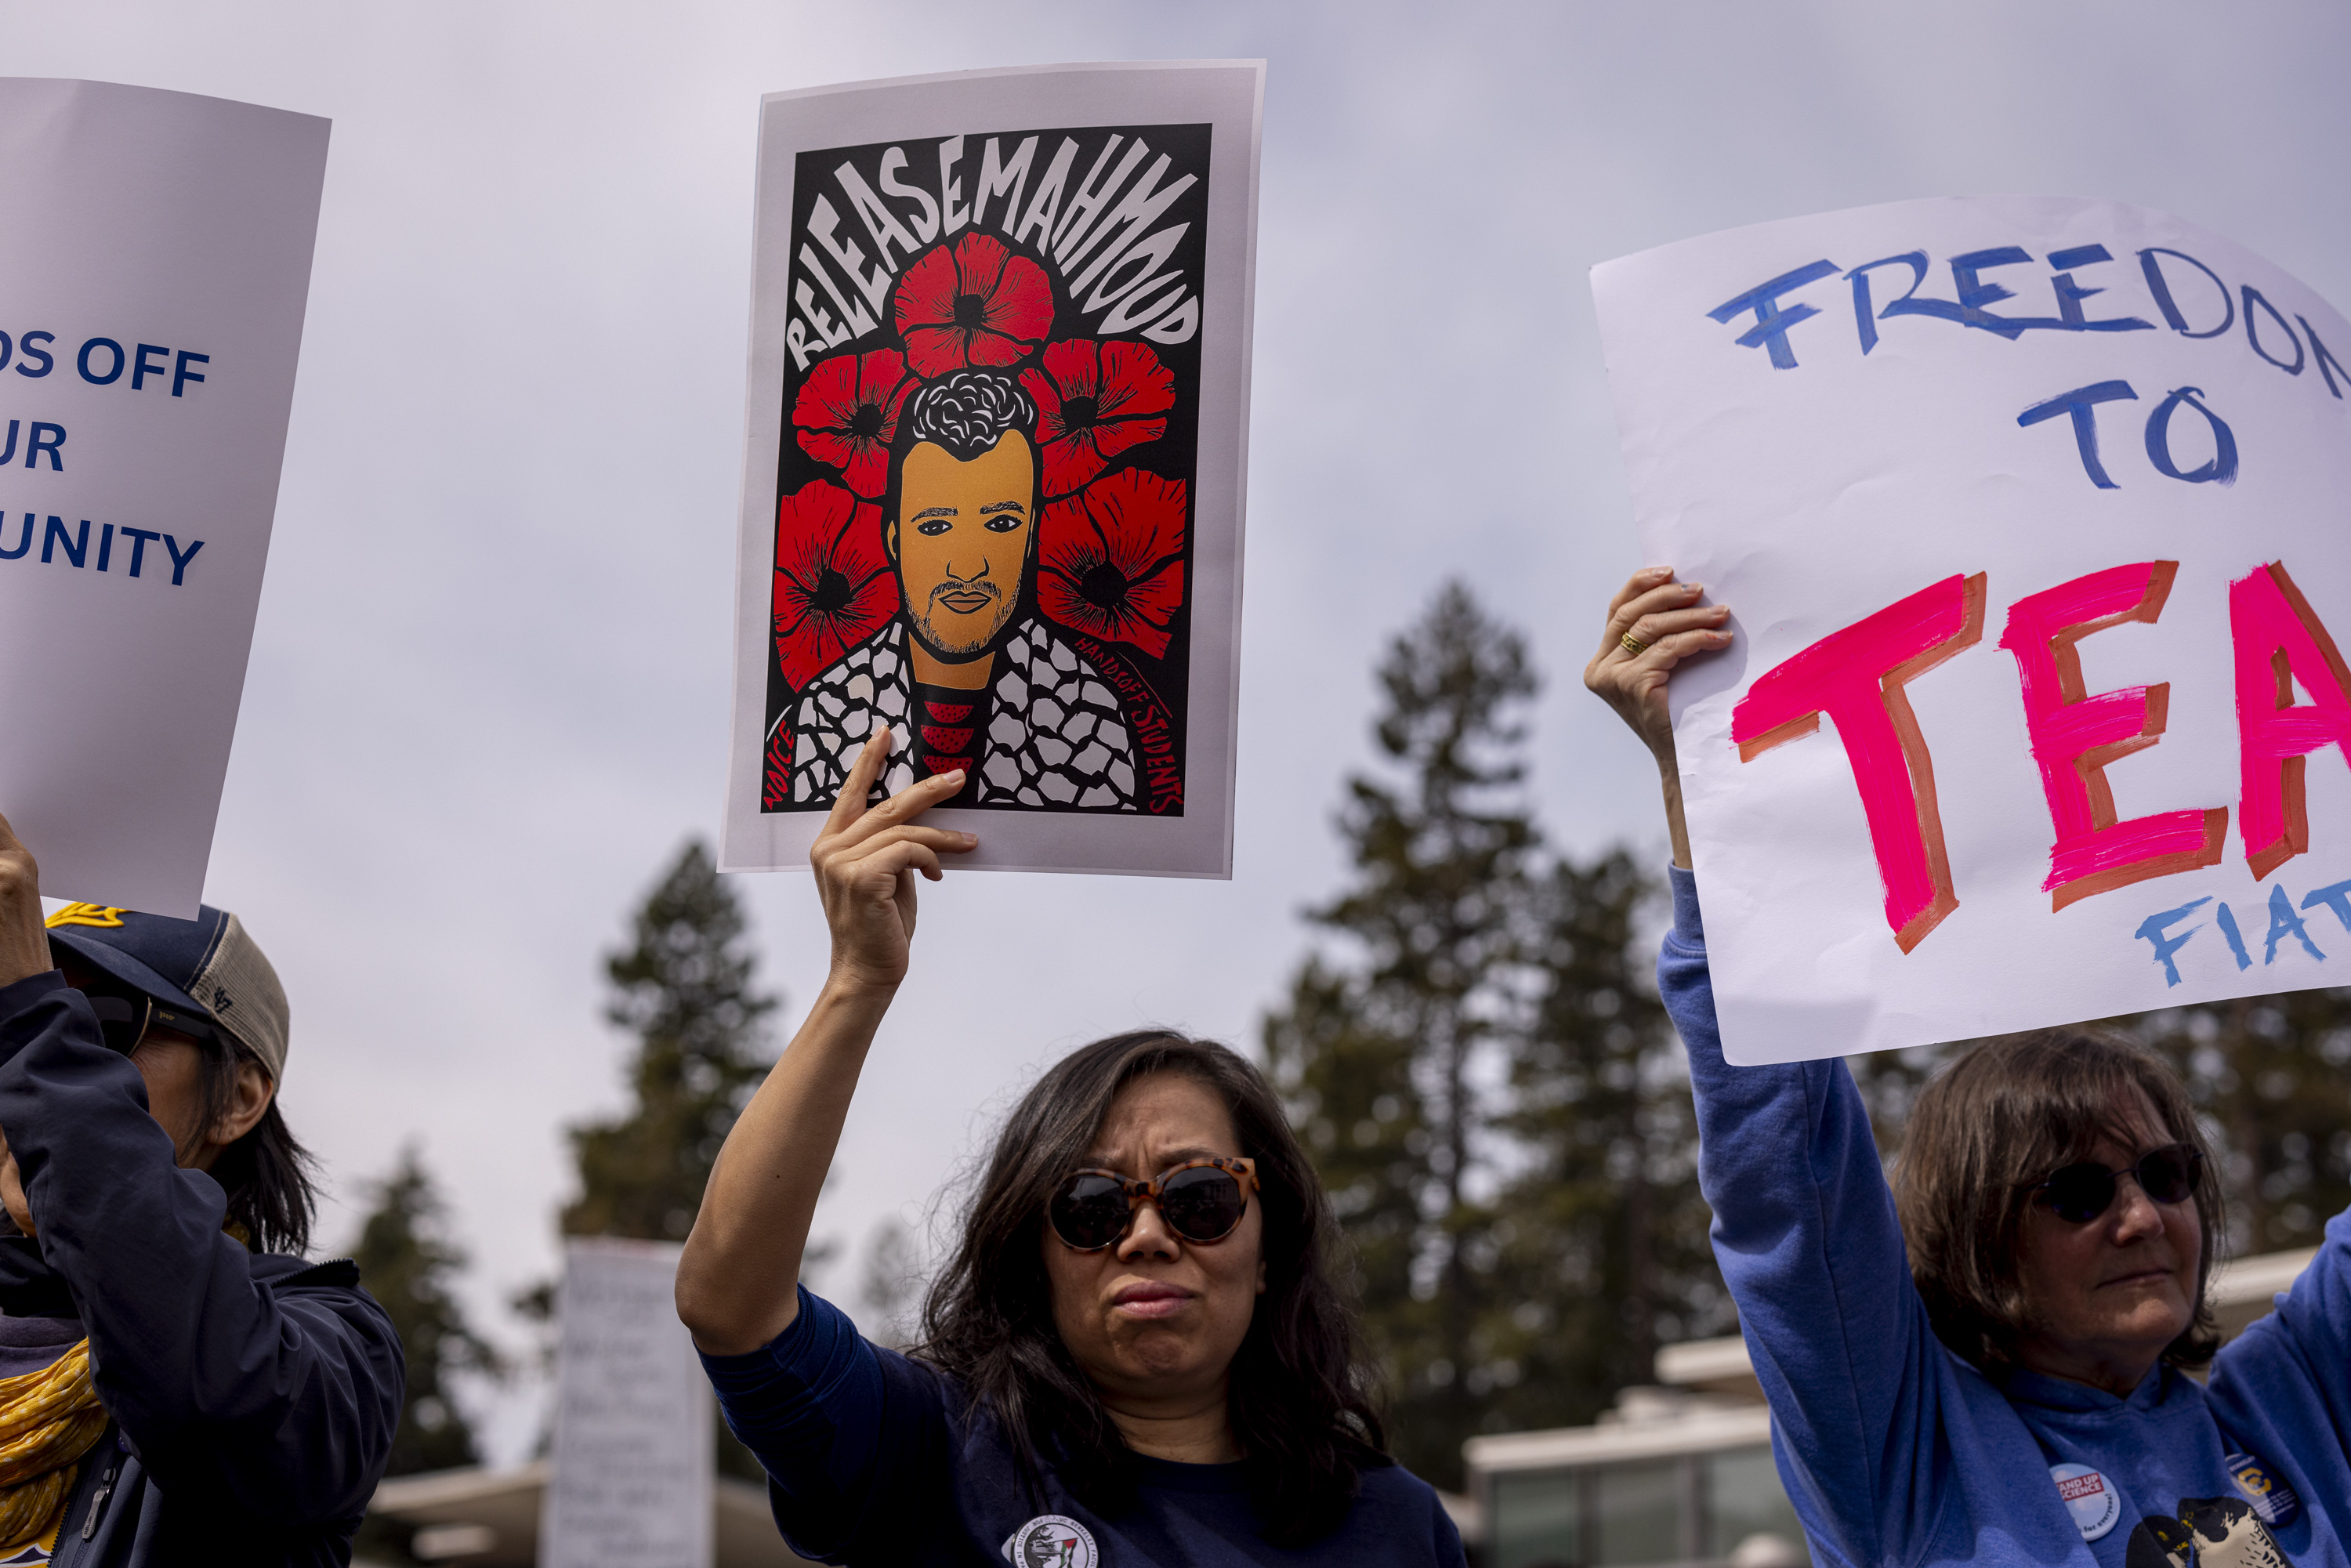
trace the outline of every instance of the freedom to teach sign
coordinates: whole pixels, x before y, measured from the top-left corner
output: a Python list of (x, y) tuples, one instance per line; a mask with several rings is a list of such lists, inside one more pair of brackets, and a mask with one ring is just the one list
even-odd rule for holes
[(2351, 676), (2337, 639), (2351, 629), (2351, 323), (2295, 278), (2242, 247), (2161, 213), (2050, 197), (1927, 200), (1781, 222), (1694, 240), (1604, 265), (1593, 274), (1644, 551), (1733, 607), (1734, 646), (1676, 676), (1675, 731), (1727, 1050), (1733, 1061), (1786, 1061), (1923, 1043), (2205, 999), (2351, 982)]

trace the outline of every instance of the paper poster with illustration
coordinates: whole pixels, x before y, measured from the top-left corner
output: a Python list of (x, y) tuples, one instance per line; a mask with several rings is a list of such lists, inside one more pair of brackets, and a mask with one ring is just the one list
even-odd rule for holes
[(2307, 286), (2250, 250), (2172, 216), (2116, 204), (2046, 197), (1927, 200), (1770, 224), (1671, 246), (1597, 267), (1593, 277), (1644, 551), (1732, 608), (1733, 645), (1675, 678), (1675, 736), (1726, 1049), (1733, 1061), (1786, 1061), (1932, 1042), (2291, 988), (2351, 984), (2351, 323)]
[(873, 799), (949, 771), (966, 781), (933, 819), (979, 834), (981, 867), (1228, 875), (1259, 66), (1211, 62), (969, 73), (771, 96), (763, 105), (750, 387), (724, 864), (734, 870), (800, 865), (870, 735), (887, 725), (894, 747)]
[(0, 662), (16, 675), (0, 687), (0, 808), (37, 859), (45, 894), (193, 918), (203, 891), (268, 551), (306, 306), (329, 130), (325, 119), (195, 95), (87, 81), (0, 78), (0, 205), (16, 230), (0, 263)]

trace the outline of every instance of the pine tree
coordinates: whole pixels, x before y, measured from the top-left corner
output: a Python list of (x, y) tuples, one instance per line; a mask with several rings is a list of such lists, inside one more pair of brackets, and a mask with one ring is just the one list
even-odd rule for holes
[(1540, 941), (1528, 956), (1541, 992), (1511, 1061), (1512, 1106), (1498, 1121), (1530, 1158), (1497, 1200), (1496, 1243), (1501, 1265), (1494, 1333), (1498, 1386), (1485, 1411), (1489, 1429), (1522, 1429), (1592, 1422), (1625, 1384), (1646, 1382), (1660, 1344), (1726, 1331), (1734, 1320), (1708, 1245), (1709, 1211), (1697, 1186), (1695, 1115), (1682, 1049), (1635, 943), (1635, 924), (1658, 890), (1621, 848), (1585, 866), (1560, 860), (1539, 886)]
[(869, 1238), (863, 1279), (859, 1301), (862, 1322), (872, 1340), (894, 1349), (905, 1350), (915, 1340), (925, 1283), (918, 1244), (911, 1229), (894, 1216), (886, 1216), (875, 1225)]
[(1524, 731), (1515, 715), (1537, 689), (1521, 638), (1487, 616), (1458, 581), (1443, 588), (1422, 620), (1394, 643), (1376, 672), (1386, 703), (1374, 735), (1389, 768), (1385, 777), (1354, 776), (1339, 825), (1352, 850), (1356, 885), (1311, 917), (1360, 946), (1362, 968), (1347, 974), (1311, 961), (1293, 985), (1290, 1009), (1267, 1022), (1265, 1044), (1358, 1245), (1364, 1320), (1390, 1375), (1397, 1452), (1417, 1473), (1458, 1485), (1462, 1439), (1478, 1428), (1478, 1386), (1493, 1375), (1480, 1321), (1487, 1310), (1488, 1215), (1476, 1194), (1477, 1169), (1489, 1157), (1475, 1072), (1482, 1057), (1499, 1049), (1518, 1000), (1510, 988), (1525, 915), (1534, 825), (1518, 792)]
[(2316, 1246), (2326, 1220), (2351, 1205), (2351, 989), (2333, 988), (2237, 999), (2141, 1015), (2127, 1021), (2131, 1030), (2167, 1057), (2187, 1080), (2191, 1098), (2216, 1126), (2224, 1145), (2224, 1187), (2229, 1198), (2231, 1250), (2241, 1255)]
[[(2221, 1179), (2230, 1218), (2226, 1250), (2236, 1257), (2316, 1246), (2327, 1218), (2351, 1206), (2351, 988), (2330, 988), (2231, 999), (2114, 1018), (2103, 1023), (2153, 1047), (2180, 1074), (2221, 1155)], [(1928, 1078), (1976, 1041), (1966, 1041), (1855, 1057), (1850, 1063), (1870, 1107), (1882, 1153), (1896, 1154), (1910, 1105)]]
[(757, 959), (743, 945), (747, 923), (733, 891), (720, 880), (705, 846), (693, 840), (635, 916), (633, 947), (607, 956), (607, 973), (616, 993), (606, 1017), (638, 1036), (639, 1046), (629, 1070), (635, 1104), (621, 1118), (577, 1126), (571, 1132), (582, 1191), (560, 1217), (563, 1232), (679, 1241), (689, 1232), (719, 1147), (769, 1063), (764, 1019), (778, 1002), (751, 988)]
[(1373, 1020), (1361, 977), (1334, 970), (1311, 956), (1292, 983), (1289, 1007), (1263, 1023), (1264, 1048), (1350, 1244), (1355, 1289), (1380, 1349), (1393, 1358), (1395, 1343), (1416, 1336), (1420, 1325), (1405, 1322), (1422, 1314), (1411, 1291), (1415, 1267), (1426, 1241), (1422, 1208), (1429, 1141), (1412, 1040), (1385, 1031)]
[(416, 1145), (410, 1145), (389, 1176), (372, 1185), (372, 1207), (351, 1253), (367, 1288), (384, 1309), (398, 1332), (406, 1359), (406, 1397), (392, 1444), (387, 1474), (399, 1475), (472, 1465), (479, 1461), (475, 1436), (449, 1385), (459, 1374), (500, 1377), (505, 1370), (499, 1354), (470, 1327), (448, 1287), (467, 1262), (465, 1254), (448, 1237), (445, 1206), (423, 1169)]

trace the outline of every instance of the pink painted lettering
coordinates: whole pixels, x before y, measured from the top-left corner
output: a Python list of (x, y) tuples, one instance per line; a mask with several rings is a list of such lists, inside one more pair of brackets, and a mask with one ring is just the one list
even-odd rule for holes
[(2116, 567), (2085, 576), (2019, 601), (2011, 609), (2001, 643), (2017, 661), (2029, 735), (2055, 831), (2044, 890), (2053, 894), (2053, 912), (2084, 897), (2152, 878), (2217, 864), (2222, 857), (2227, 808), (2176, 810), (2119, 821), (2105, 768), (2122, 758), (2157, 744), (2168, 723), (2168, 682), (2087, 695), (2078, 652), (2080, 639), (2114, 625), (2157, 621), (2178, 571), (2177, 561), (2152, 561)]
[(1732, 737), (1745, 762), (1782, 743), (1815, 733), (1824, 713), (1835, 725), (1856, 783), (1884, 887), (1886, 917), (1903, 953), (1911, 952), (1958, 904), (1946, 852), (1928, 749), (1905, 691), (1907, 683), (1980, 640), (1986, 578), (1980, 572), (1971, 577), (1952, 576), (1827, 636), (1758, 678), (1732, 712)]

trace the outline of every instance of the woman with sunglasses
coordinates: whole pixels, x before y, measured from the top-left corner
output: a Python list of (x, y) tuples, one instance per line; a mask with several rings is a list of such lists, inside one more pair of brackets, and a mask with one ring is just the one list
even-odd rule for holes
[(929, 1292), (918, 1348), (905, 1356), (862, 1340), (844, 1314), (796, 1283), (812, 1216), (868, 1048), (908, 965), (918, 873), (932, 880), (976, 839), (918, 821), (964, 782), (949, 772), (865, 808), (890, 744), (885, 729), (862, 752), (810, 854), (832, 938), (831, 970), (809, 1018), (726, 1140), (680, 1265), (675, 1293), (732, 1428), (768, 1469), (778, 1525), (801, 1554), (852, 1564), (1011, 1563), (1071, 1568), (1289, 1563), (1376, 1568), (1462, 1563), (1462, 1543), (1431, 1489), (1386, 1458), (1351, 1319), (1333, 1281), (1334, 1224), (1314, 1172), (1262, 1075), (1228, 1048), (1157, 1030), (1120, 1035), (1081, 1049), (1050, 1068), (1002, 1127), (965, 1218), (960, 1244)]
[[(2222, 1350), (2204, 1296), (2222, 1216), (2210, 1162), (2184, 1086), (2152, 1052), (2108, 1032), (2070, 1028), (1979, 1046), (1918, 1094), (1889, 1193), (1863, 1104), (1843, 1061), (1733, 1069), (1721, 1056), (1666, 697), (1677, 664), (1729, 645), (1729, 611), (1660, 567), (1636, 575), (1614, 599), (1586, 681), (1649, 746), (1660, 768), (1673, 846), (1675, 924), (1660, 955), (1660, 987), (1688, 1051), (1717, 1254), (1772, 1412), (1776, 1458), (1818, 1562), (1859, 1564), (2098, 1564), (2105, 1568), (2341, 1568), (2351, 1527), (2351, 1216), (2336, 1216), (2315, 1260), (2274, 1311)], [(2209, 1386), (2184, 1375), (2210, 1363)]]

